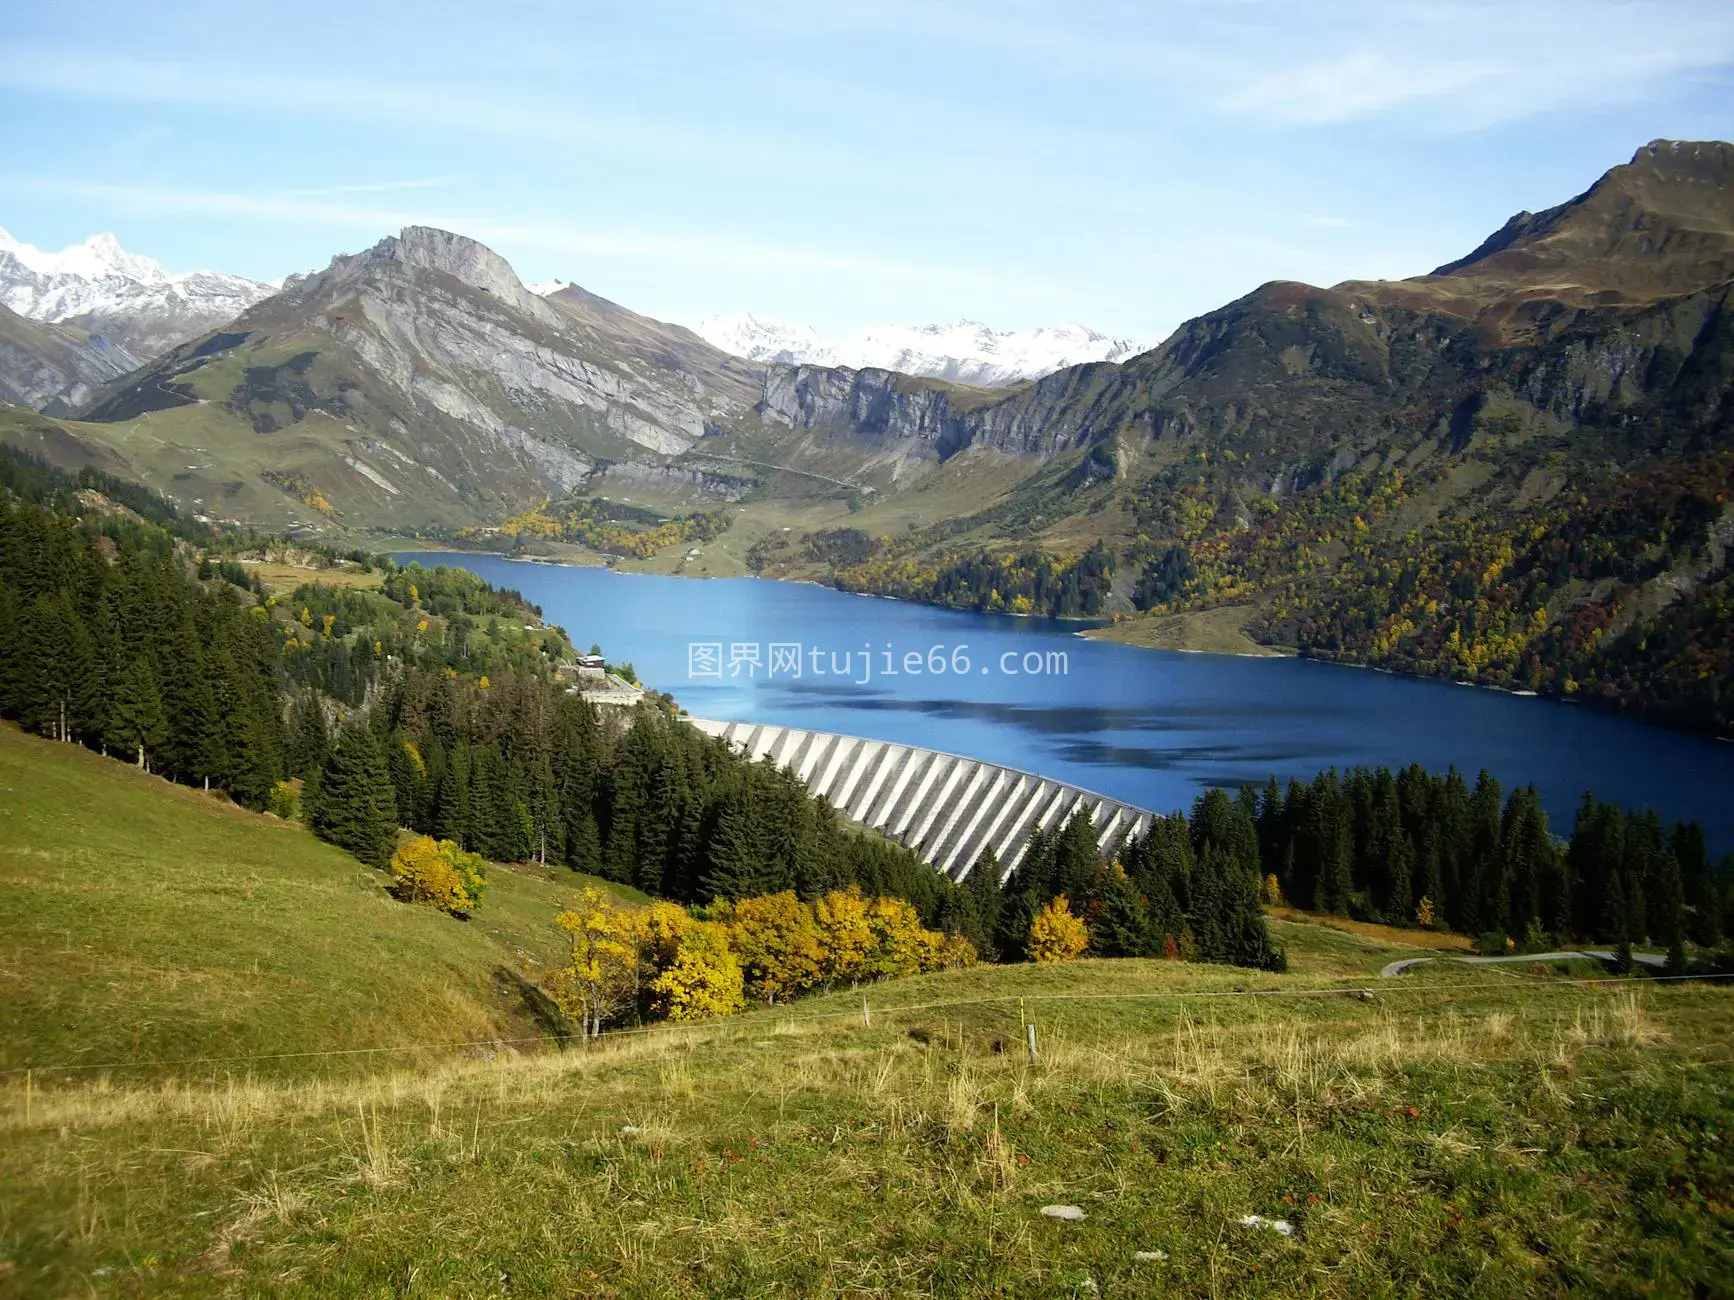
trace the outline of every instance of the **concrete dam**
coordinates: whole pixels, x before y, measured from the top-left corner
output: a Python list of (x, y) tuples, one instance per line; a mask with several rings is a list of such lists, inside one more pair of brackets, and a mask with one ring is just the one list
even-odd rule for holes
[(723, 739), (754, 761), (766, 758), (798, 776), (812, 794), (822, 795), (849, 819), (867, 825), (911, 849), (939, 871), (956, 880), (965, 878), (983, 848), (991, 845), (1007, 875), (1016, 870), (1034, 830), (1055, 830), (1082, 807), (1092, 814), (1103, 854), (1148, 829), (1155, 814), (1090, 791), (1007, 767), (941, 752), (864, 738), (762, 724), (688, 718), (697, 729)]

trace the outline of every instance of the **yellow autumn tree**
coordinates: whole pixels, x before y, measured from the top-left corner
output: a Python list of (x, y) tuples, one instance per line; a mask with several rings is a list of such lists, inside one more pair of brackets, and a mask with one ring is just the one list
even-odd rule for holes
[(941, 936), (922, 927), (919, 914), (907, 900), (890, 896), (877, 896), (866, 904), (866, 920), (872, 940), (864, 963), (866, 973), (874, 977), (893, 978), (911, 975), (937, 968)]
[(656, 973), (648, 984), (653, 1015), (675, 1021), (694, 1020), (738, 1012), (744, 1006), (742, 970), (729, 944), (727, 928), (719, 922), (699, 921), (671, 903), (652, 906), (646, 919), (647, 941), (645, 950)]
[(570, 938), (569, 960), (555, 972), (550, 984), (553, 997), (562, 1010), (578, 1019), (586, 1036), (596, 1036), (606, 1020), (616, 1017), (633, 1004), (639, 987), (641, 953), (647, 941), (647, 917), (643, 909), (628, 909), (611, 896), (593, 888), (585, 888), (571, 907), (558, 916), (555, 923)]
[(398, 847), (390, 862), (395, 894), (403, 901), (428, 904), (449, 913), (471, 913), (479, 906), (485, 886), (485, 866), (479, 855), (466, 852), (455, 842), (448, 840), (436, 841), (430, 836), (418, 836)]
[(833, 891), (816, 900), (812, 906), (821, 946), (821, 979), (832, 984), (863, 977), (869, 952), (875, 938), (867, 917), (867, 905), (858, 887), (852, 885), (847, 890)]
[(975, 946), (965, 935), (954, 932), (945, 934), (938, 948), (937, 969), (954, 970), (972, 967), (978, 963), (979, 955)]
[(730, 944), (737, 958), (750, 996), (773, 1004), (780, 998), (786, 999), (812, 988), (822, 978), (822, 954), (819, 931), (811, 908), (791, 891), (718, 905), (713, 911), (714, 918), (727, 927)]
[(1062, 962), (1076, 959), (1089, 948), (1089, 935), (1086, 923), (1071, 912), (1067, 896), (1061, 894), (1043, 907), (1032, 920), (1027, 943), (1029, 959), (1036, 962)]

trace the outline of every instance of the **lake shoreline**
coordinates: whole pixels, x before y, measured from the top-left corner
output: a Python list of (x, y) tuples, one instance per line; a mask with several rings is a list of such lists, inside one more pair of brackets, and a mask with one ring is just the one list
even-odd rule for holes
[[(1292, 647), (1268, 647), (1241, 636), (1258, 649), (1230, 649), (1181, 644), (1165, 645), (1111, 634), (1133, 620), (1110, 624), (1086, 618), (1049, 617), (998, 611), (977, 611), (869, 592), (853, 592), (811, 579), (765, 577), (751, 572), (733, 577), (641, 572), (606, 563), (589, 565), (542, 557), (514, 555), (496, 551), (463, 549), (447, 546), (419, 552), (424, 554), (485, 557), (512, 563), (583, 572), (603, 571), (625, 577), (669, 578), (692, 582), (751, 580), (793, 587), (809, 587), (842, 595), (882, 600), (911, 607), (955, 613), (1045, 621), (1051, 623), (1095, 624), (1074, 629), (1068, 635), (1086, 640), (1197, 657), (1246, 660), (1299, 659), (1314, 663), (1369, 672), (1422, 683), (1457, 686), (1520, 699), (1533, 699), (1632, 722), (1664, 733), (1734, 743), (1734, 736), (1679, 726), (1638, 713), (1632, 713), (1562, 695), (1420, 674), (1366, 663), (1308, 655)], [(1205, 616), (1227, 609), (1239, 610), (1247, 607), (1216, 607), (1201, 611), (1181, 611), (1174, 618)]]
[[(1201, 790), (1269, 779), (1310, 781), (1329, 768), (1420, 765), (1430, 771), (1488, 769), (1507, 787), (1536, 784), (1551, 819), (1569, 827), (1585, 788), (1629, 808), (1654, 807), (1665, 819), (1698, 820), (1718, 844), (1734, 845), (1734, 813), (1721, 794), (1734, 780), (1734, 750), (1708, 737), (1600, 708), (1515, 708), (1509, 688), (1444, 691), (1453, 681), (1313, 656), (1244, 656), (1219, 648), (1170, 647), (1168, 656), (1127, 653), (1113, 640), (1057, 622), (999, 617), (887, 597), (884, 606), (856, 603), (828, 583), (778, 578), (745, 583), (614, 583), (603, 575), (617, 569), (499, 553), (412, 548), (395, 552), (401, 562), (464, 567), (502, 587), (514, 587), (581, 642), (602, 641), (613, 659), (630, 660), (645, 681), (663, 684), (692, 715), (820, 731), (975, 757), (1148, 808), (1188, 806)], [(887, 640), (904, 650), (967, 643), (968, 667), (945, 671), (889, 672)], [(798, 674), (790, 661), (773, 673), (767, 646), (798, 644), (803, 664), (821, 649), (837, 651)], [(722, 662), (695, 674), (690, 653), (694, 643), (722, 644)], [(1357, 676), (1319, 672), (1318, 665), (1371, 670)], [(872, 643), (870, 672), (860, 646)]]

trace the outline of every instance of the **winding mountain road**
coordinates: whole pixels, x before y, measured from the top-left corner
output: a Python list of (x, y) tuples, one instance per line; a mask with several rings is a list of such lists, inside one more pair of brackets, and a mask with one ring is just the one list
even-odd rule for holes
[[(1611, 962), (1617, 958), (1612, 950), (1592, 950), (1586, 949), (1500, 956), (1418, 957), (1395, 961), (1382, 968), (1379, 974), (1383, 977), (1393, 977), (1401, 974), (1412, 966), (1433, 961), (1456, 961), (1467, 964), (1480, 965), (1579, 959), (1590, 959)], [(1667, 958), (1658, 954), (1633, 953), (1633, 961), (1656, 969), (1665, 966)]]

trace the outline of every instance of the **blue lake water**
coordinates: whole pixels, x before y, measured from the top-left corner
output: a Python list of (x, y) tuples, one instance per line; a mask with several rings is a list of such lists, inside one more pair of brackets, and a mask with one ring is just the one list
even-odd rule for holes
[(1734, 849), (1734, 744), (1657, 729), (1627, 719), (1556, 702), (1291, 658), (1249, 658), (1156, 651), (1085, 640), (1069, 624), (952, 611), (767, 580), (695, 580), (517, 562), (490, 555), (400, 554), (399, 561), (459, 565), (527, 596), (582, 649), (599, 642), (611, 662), (630, 661), (646, 684), (670, 692), (693, 715), (834, 731), (950, 751), (1040, 773), (1159, 811), (1185, 807), (1205, 787), (1312, 777), (1325, 767), (1422, 765), (1432, 771), (1488, 769), (1508, 787), (1534, 782), (1558, 833), (1567, 834), (1583, 790), (1624, 805), (1702, 822), (1717, 852)]

